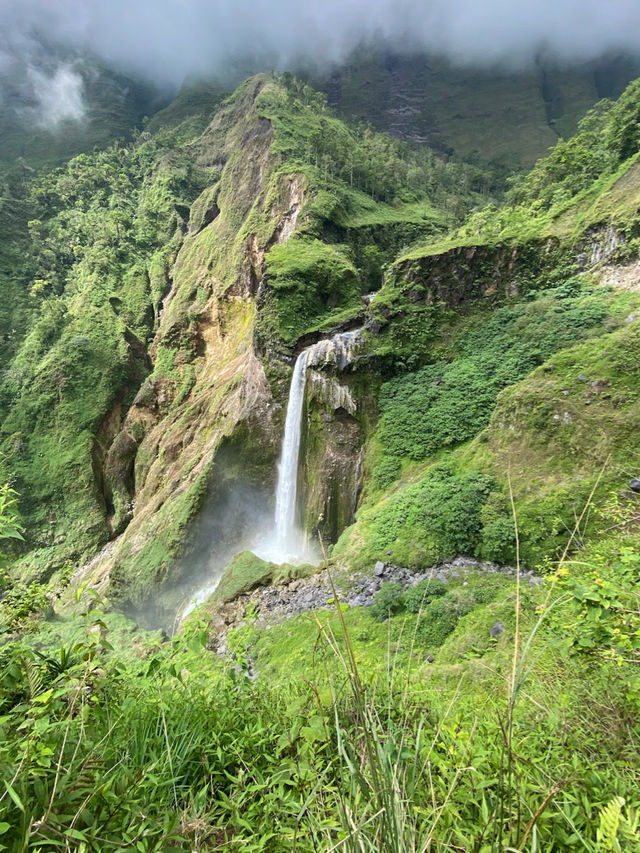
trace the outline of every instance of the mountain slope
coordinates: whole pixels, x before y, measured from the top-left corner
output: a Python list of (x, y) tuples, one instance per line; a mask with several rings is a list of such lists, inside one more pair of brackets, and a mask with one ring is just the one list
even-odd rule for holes
[[(24, 202), (40, 210), (41, 219), (30, 223), (32, 246), (7, 285), (11, 294), (22, 292), (17, 307), (8, 302), (6, 353), (14, 358), (3, 382), (3, 474), (26, 496), (23, 505), (32, 553), (20, 565), (26, 575), (45, 575), (125, 530), (112, 559), (114, 588), (122, 597), (146, 595), (176, 563), (188, 531), (187, 526), (205, 496), (211, 466), (222, 439), (253, 425), (241, 443), (264, 448), (256, 476), (264, 484), (271, 482), (281, 407), (286, 390), (284, 364), (300, 338), (320, 337), (338, 323), (355, 322), (363, 313), (361, 294), (380, 286), (381, 266), (410, 241), (448, 226), (455, 218), (446, 210), (454, 199), (459, 210), (479, 198), (470, 190), (460, 196), (460, 182), (471, 183), (475, 170), (441, 162), (429, 152), (413, 152), (386, 137), (352, 131), (326, 109), (322, 97), (293, 78), (254, 77), (221, 105), (203, 133), (190, 117), (127, 146), (72, 160), (66, 168), (30, 181)], [(259, 358), (267, 356), (270, 386)]]
[[(288, 75), (250, 78), (202, 124), (202, 100), (187, 93), (164, 114), (168, 121), (130, 144), (73, 159), (61, 169), (25, 179), (21, 200), (41, 218), (12, 231), (0, 294), (4, 312), (0, 475), (21, 493), (0, 485), (0, 778), (1, 843), (24, 851), (78, 845), (84, 849), (310, 851), (521, 850), (637, 850), (640, 626), (637, 588), (640, 558), (637, 468), (640, 295), (638, 171), (640, 84), (632, 84), (617, 103), (588, 116), (575, 140), (559, 145), (511, 190), (503, 206), (480, 209), (483, 174), (338, 120), (316, 92)], [(275, 565), (246, 551), (248, 530), (267, 538), (273, 525), (273, 484), (294, 357), (305, 351), (309, 360), (300, 421), (299, 515), (309, 536), (320, 534), (329, 556), (321, 565)], [(143, 630), (121, 612), (169, 632)]]
[(624, 57), (610, 57), (584, 66), (562, 67), (541, 59), (531, 70), (460, 68), (437, 56), (397, 54), (392, 49), (363, 49), (355, 53), (345, 65), (336, 69), (325, 86), (330, 104), (352, 119), (371, 122), (376, 129), (386, 131), (402, 139), (428, 144), (440, 151), (453, 151), (459, 158), (475, 157), (514, 169), (527, 169), (562, 137), (566, 139), (575, 133), (578, 121), (593, 104), (604, 98), (616, 99), (640, 71), (637, 60)]

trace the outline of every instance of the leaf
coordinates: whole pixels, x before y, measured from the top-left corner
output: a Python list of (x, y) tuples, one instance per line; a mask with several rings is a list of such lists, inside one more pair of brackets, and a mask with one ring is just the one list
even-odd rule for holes
[(68, 828), (65, 832), (66, 837), (68, 837), (78, 841), (82, 841), (82, 842), (86, 841), (86, 836), (78, 830), (72, 828)]
[(8, 781), (4, 780), (5, 787), (7, 792), (14, 803), (19, 810), (23, 813), (25, 813), (25, 809), (23, 804), (20, 798), (11, 785)]
[(35, 703), (44, 704), (48, 703), (53, 693), (53, 689), (50, 689), (34, 697), (32, 701)]
[(161, 661), (155, 656), (150, 662), (147, 668), (146, 677), (149, 677), (155, 673), (161, 666)]

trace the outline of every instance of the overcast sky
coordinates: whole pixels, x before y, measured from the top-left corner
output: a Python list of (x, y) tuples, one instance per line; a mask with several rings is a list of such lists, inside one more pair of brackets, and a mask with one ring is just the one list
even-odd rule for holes
[(135, 70), (160, 83), (179, 84), (186, 75), (221, 70), (232, 55), (269, 52), (280, 57), (281, 65), (303, 57), (318, 61), (341, 59), (360, 39), (382, 35), (407, 49), (419, 46), (446, 53), (459, 62), (529, 60), (541, 48), (567, 59), (587, 59), (610, 49), (640, 52), (640, 0), (277, 0), (75, 0), (0, 0), (0, 32), (19, 49), (28, 49), (24, 36), (35, 28), (48, 35), (97, 52), (127, 70)]

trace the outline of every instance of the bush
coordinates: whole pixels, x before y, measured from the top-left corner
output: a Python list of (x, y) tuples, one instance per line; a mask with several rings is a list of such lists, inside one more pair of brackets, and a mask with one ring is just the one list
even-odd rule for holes
[(374, 488), (382, 490), (388, 488), (400, 475), (402, 466), (399, 457), (383, 456), (373, 469), (371, 476), (371, 481)]
[(488, 584), (481, 587), (474, 591), (473, 596), (475, 603), (481, 605), (488, 604), (496, 600), (498, 593), (498, 588), (492, 584)]
[(455, 629), (459, 616), (455, 600), (448, 596), (432, 601), (419, 621), (416, 634), (417, 638), (426, 646), (430, 648), (441, 646), (446, 639)]
[(462, 554), (474, 554), (479, 542), (482, 530), (481, 511), (495, 484), (490, 477), (477, 472), (458, 474), (450, 465), (442, 464), (430, 469), (421, 480), (406, 487), (374, 510), (367, 520), (369, 524), (368, 539), (374, 554), (382, 554), (392, 547), (395, 559), (408, 566), (421, 566)]
[(427, 578), (407, 590), (404, 599), (406, 608), (408, 612), (416, 614), (422, 611), (433, 601), (437, 598), (444, 595), (446, 591), (446, 584), (442, 581), (437, 579)]
[(376, 621), (384, 621), (393, 615), (403, 610), (405, 605), (405, 598), (403, 588), (399, 583), (387, 582), (382, 585), (380, 589), (376, 594), (374, 603), (371, 607), (371, 614)]
[(515, 562), (515, 532), (513, 519), (505, 515), (489, 522), (484, 525), (482, 533), (482, 542), (479, 555), (484, 559), (504, 564)]

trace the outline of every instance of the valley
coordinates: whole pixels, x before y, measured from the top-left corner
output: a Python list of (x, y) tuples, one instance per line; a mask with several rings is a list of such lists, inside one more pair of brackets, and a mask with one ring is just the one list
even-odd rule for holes
[(355, 54), (324, 82), (311, 73), (260, 72), (226, 93), (192, 83), (143, 123), (130, 115), (131, 131), (49, 162), (28, 147), (22, 164), (9, 154), (2, 172), (0, 275), (0, 776), (0, 844), (7, 850), (493, 851), (640, 850), (638, 763), (640, 507), (640, 361), (640, 87), (630, 60), (520, 74), (460, 71), (443, 60)]

